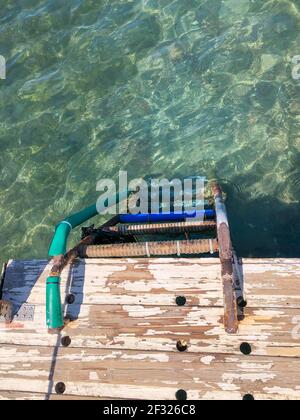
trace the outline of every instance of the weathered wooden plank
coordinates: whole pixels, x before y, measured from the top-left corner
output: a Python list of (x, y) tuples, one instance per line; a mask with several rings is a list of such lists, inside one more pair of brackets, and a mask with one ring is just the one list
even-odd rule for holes
[(31, 400), (43, 400), (45, 399), (45, 395), (41, 393), (18, 392), (17, 392), (13, 390), (8, 391), (4, 390), (0, 390), (0, 401), (7, 400), (20, 400), (24, 401)]
[[(0, 349), (0, 396), (8, 389), (17, 393), (25, 390), (34, 394), (36, 399), (41, 394), (51, 399), (57, 382), (63, 382), (66, 387), (66, 394), (72, 396), (106, 398), (175, 399), (175, 394), (178, 389), (185, 389), (188, 393), (188, 398), (205, 399), (242, 399), (245, 394), (253, 394), (255, 398), (274, 399), (300, 399), (300, 379), (299, 360), (267, 357), (253, 357), (211, 354), (206, 356), (188, 353), (187, 354), (128, 351), (110, 351), (98, 349), (84, 349), (60, 348), (53, 364), (50, 348), (14, 347), (7, 346)], [(49, 382), (49, 372), (53, 366), (53, 373)]]
[[(61, 394), (63, 395), (55, 394), (45, 395), (45, 393), (38, 393), (40, 392), (32, 393), (24, 391), (8, 391), (0, 390), (0, 400), (17, 400), (21, 401), (34, 400), (46, 400), (44, 399), (51, 400), (95, 400), (93, 399), (102, 400), (106, 400), (106, 397), (94, 397), (75, 395)], [(116, 398), (111, 398), (109, 399), (113, 400)]]
[[(240, 354), (240, 343), (248, 342), (252, 345), (253, 354), (292, 357), (300, 357), (299, 324), (299, 311), (294, 309), (253, 309), (247, 308), (244, 319), (240, 324), (239, 333), (233, 337), (228, 336), (224, 331), (222, 323), (223, 317), (223, 308), (213, 308), (188, 307), (121, 305), (68, 305), (68, 311), (72, 318), (79, 314), (79, 318), (65, 327), (63, 334), (71, 337), (71, 346), (76, 347), (170, 351), (177, 351), (175, 343), (179, 340), (186, 340), (189, 352), (218, 353)], [(34, 321), (17, 321), (10, 324), (0, 324), (0, 344), (6, 344), (39, 345), (52, 346), (56, 345), (57, 336), (48, 334), (45, 325), (45, 307), (36, 305)]]
[[(244, 393), (251, 393), (258, 399), (299, 399), (299, 366), (300, 348), (299, 291), (300, 269), (299, 260), (243, 260), (245, 291), (248, 305), (237, 336), (228, 336), (223, 329), (223, 318), (220, 269), (218, 259), (172, 259), (149, 259), (85, 260), (64, 271), (62, 282), (62, 294), (74, 293), (76, 299), (74, 305), (65, 305), (65, 311), (79, 320), (69, 323), (61, 335), (49, 335), (45, 326), (44, 290), (46, 277), (51, 266), (47, 261), (9, 262), (4, 286), (4, 297), (13, 300), (17, 310), (24, 301), (34, 305), (35, 316), (32, 321), (16, 319), (11, 323), (0, 323), (0, 398), (30, 399), (98, 398), (158, 398), (173, 399), (177, 388), (186, 388), (189, 398), (210, 399), (241, 399)], [(67, 390), (64, 396), (49, 395), (49, 373), (57, 352), (52, 386), (58, 380), (66, 382)], [(252, 346), (252, 355), (241, 355), (240, 346), (243, 341)], [(176, 345), (178, 340), (186, 340), (189, 349), (183, 353), (178, 352)], [(186, 296), (187, 304), (183, 307), (176, 307), (175, 298), (178, 294)], [(71, 342), (68, 348), (60, 348), (61, 338), (69, 335)]]
[(300, 309), (300, 265), (289, 265), (285, 264), (267, 265), (262, 264), (248, 263), (243, 266), (245, 286), (245, 291), (244, 295), (250, 307), (275, 308), (283, 308), (287, 307)]
[[(75, 295), (76, 301), (86, 304), (112, 304), (175, 305), (175, 296), (182, 295), (186, 296), (188, 306), (223, 306), (223, 300), (221, 286), (220, 265), (215, 263), (208, 264), (206, 260), (211, 259), (195, 259), (194, 264), (188, 260), (180, 263), (174, 258), (174, 264), (166, 264), (163, 259), (155, 263), (144, 261), (132, 262), (127, 259), (120, 260), (113, 266), (109, 260), (102, 259), (101, 262), (95, 259), (93, 264), (86, 260), (64, 270), (62, 278), (62, 294), (70, 292)], [(300, 308), (300, 264), (289, 263), (277, 261), (276, 264), (262, 263), (257, 264), (255, 260), (247, 260), (243, 265), (245, 288), (245, 296), (250, 307)], [(50, 266), (46, 261), (26, 262), (14, 261), (9, 264), (6, 277), (4, 291), (4, 297), (19, 306), (24, 302), (36, 304), (43, 304), (45, 299), (45, 282)]]
[[(165, 270), (169, 266), (163, 265), (157, 269), (146, 264), (128, 264), (124, 263), (114, 266), (105, 264), (87, 265), (81, 263), (63, 271), (61, 289), (69, 291), (75, 295), (77, 302), (82, 302), (84, 297), (84, 303), (91, 304), (120, 303), (129, 304), (176, 305), (175, 298), (180, 294), (187, 294), (188, 304), (200, 304), (204, 306), (217, 304), (222, 307), (222, 297), (214, 264), (206, 274), (201, 270), (199, 275), (195, 276), (195, 265), (189, 267), (176, 273), (175, 269)], [(26, 300), (31, 303), (42, 304), (45, 299), (44, 281), (47, 275), (45, 270), (37, 282), (36, 280), (43, 267), (42, 262), (40, 267), (30, 265), (15, 263), (8, 272), (4, 295), (16, 304), (21, 304)], [(186, 278), (182, 277), (185, 272)]]

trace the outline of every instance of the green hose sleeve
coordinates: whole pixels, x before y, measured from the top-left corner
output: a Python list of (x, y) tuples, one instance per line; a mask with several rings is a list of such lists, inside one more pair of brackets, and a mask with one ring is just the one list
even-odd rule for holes
[(66, 253), (67, 242), (69, 234), (70, 234), (71, 230), (98, 214), (97, 210), (96, 205), (93, 205), (88, 208), (81, 211), (67, 218), (58, 224), (55, 231), (50, 247), (48, 255), (52, 257), (64, 254)]
[(69, 224), (65, 223), (60, 223), (56, 228), (50, 247), (48, 255), (52, 257), (60, 255), (64, 255), (66, 253), (67, 241), (69, 235), (71, 231), (71, 228)]
[(90, 219), (98, 214), (96, 204), (93, 205), (63, 220), (66, 222), (71, 224), (72, 229), (73, 229), (83, 223)]
[(60, 277), (48, 277), (46, 283), (46, 320), (48, 328), (53, 329), (58, 329), (63, 327), (63, 319), (61, 303), (60, 288)]
[[(71, 230), (85, 222), (100, 213), (101, 209), (97, 208), (97, 204), (95, 204), (75, 214), (70, 216), (59, 223), (56, 227), (55, 232), (49, 250), (49, 257), (53, 257), (66, 254), (67, 250), (67, 241)], [(63, 318), (61, 305), (60, 286), (60, 276), (55, 277), (48, 277), (46, 284), (46, 315), (47, 325), (49, 329), (55, 329), (63, 327)], [(128, 191), (116, 194), (116, 203), (120, 202), (120, 201), (128, 198)]]

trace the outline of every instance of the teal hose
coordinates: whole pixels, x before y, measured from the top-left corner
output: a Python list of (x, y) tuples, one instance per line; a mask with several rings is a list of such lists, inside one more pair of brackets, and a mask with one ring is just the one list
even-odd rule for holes
[(60, 286), (60, 276), (54, 277), (48, 277), (46, 284), (46, 320), (48, 328), (53, 329), (60, 329), (63, 325), (63, 318), (61, 305)]
[(66, 253), (67, 243), (68, 237), (72, 229), (76, 228), (76, 227), (95, 216), (99, 213), (97, 211), (96, 205), (93, 205), (65, 219), (57, 225), (54, 236), (51, 243), (49, 251), (49, 257), (52, 257), (64, 254)]
[[(59, 223), (56, 227), (55, 231), (49, 250), (49, 257), (53, 257), (65, 255), (67, 251), (67, 242), (69, 235), (72, 230), (101, 212), (101, 209), (97, 208), (97, 204), (95, 204), (75, 214), (70, 216)], [(48, 277), (46, 283), (46, 321), (49, 329), (61, 329), (63, 326), (63, 317), (61, 304), (60, 285), (60, 273), (54, 273)], [(116, 195), (116, 204), (128, 197), (128, 191)]]

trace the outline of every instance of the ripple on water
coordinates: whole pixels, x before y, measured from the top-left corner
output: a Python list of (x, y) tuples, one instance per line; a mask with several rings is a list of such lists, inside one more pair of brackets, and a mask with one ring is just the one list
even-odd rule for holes
[[(300, 212), (296, 204), (299, 199), (300, 107), (300, 82), (292, 80), (290, 58), (298, 53), (300, 12), (297, 2), (289, 0), (254, 1), (246, 0), (132, 0), (84, 0), (57, 1), (27, 0), (21, 3), (9, 0), (0, 11), (0, 53), (7, 58), (7, 80), (0, 80), (0, 221), (1, 225), (0, 250), (2, 258), (45, 257), (53, 226), (62, 216), (96, 200), (96, 180), (106, 177), (117, 177), (119, 169), (128, 170), (130, 177), (158, 174), (169, 178), (193, 174), (206, 175), (213, 172), (221, 179), (228, 194), (228, 202), (237, 247), (244, 255), (265, 254), (291, 255), (291, 242), (296, 236), (296, 227)], [(272, 224), (275, 212), (288, 213), (295, 223), (288, 230), (291, 239), (285, 234), (287, 227), (283, 217)], [(292, 249), (299, 254), (299, 241), (295, 240)]]

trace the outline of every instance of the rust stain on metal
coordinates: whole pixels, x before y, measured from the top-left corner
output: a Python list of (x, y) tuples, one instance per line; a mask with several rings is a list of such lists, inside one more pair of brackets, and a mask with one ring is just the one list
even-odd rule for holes
[(6, 300), (0, 300), (0, 322), (2, 321), (7, 322), (11, 322), (13, 317), (13, 306), (11, 302)]
[(226, 332), (230, 334), (235, 334), (238, 330), (238, 314), (234, 284), (234, 280), (232, 264), (233, 260), (233, 252), (226, 210), (221, 189), (217, 183), (212, 183), (211, 189), (215, 199), (215, 207), (217, 222), (217, 234), (219, 246), (219, 253), (221, 265), (221, 272), (223, 284), (224, 308), (224, 324)]
[(230, 259), (232, 262), (232, 246), (231, 242), (229, 229), (227, 225), (225, 223), (221, 223), (219, 227), (218, 228), (218, 237), (219, 249), (220, 257), (221, 261)]
[(196, 232), (215, 229), (216, 225), (215, 221), (195, 221), (191, 222), (180, 222), (174, 223), (170, 222), (166, 223), (157, 223), (137, 225), (124, 225), (114, 226), (106, 229), (112, 232), (117, 232), (123, 235), (129, 235), (133, 234), (138, 235), (160, 233), (160, 234), (167, 233), (179, 233)]
[(116, 244), (98, 245), (81, 246), (80, 251), (80, 255), (82, 258), (115, 257), (139, 257), (160, 255), (166, 255), (197, 254), (215, 252), (218, 250), (218, 245), (216, 240), (202, 239), (197, 239), (193, 240), (171, 241), (154, 242), (156, 241), (147, 242), (127, 243)]

